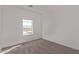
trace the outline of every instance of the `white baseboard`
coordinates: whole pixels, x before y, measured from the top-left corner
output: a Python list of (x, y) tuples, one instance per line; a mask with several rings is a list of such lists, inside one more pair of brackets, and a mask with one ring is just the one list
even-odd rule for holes
[(15, 46), (9, 49), (2, 52), (0, 53), (4, 54), (20, 46), (21, 45), (16, 45), (18, 46)]

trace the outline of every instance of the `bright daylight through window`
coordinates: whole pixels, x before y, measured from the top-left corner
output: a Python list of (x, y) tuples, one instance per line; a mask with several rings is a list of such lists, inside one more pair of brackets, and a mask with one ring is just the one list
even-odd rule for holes
[(32, 35), (33, 33), (33, 22), (34, 21), (30, 20), (23, 19), (23, 35)]

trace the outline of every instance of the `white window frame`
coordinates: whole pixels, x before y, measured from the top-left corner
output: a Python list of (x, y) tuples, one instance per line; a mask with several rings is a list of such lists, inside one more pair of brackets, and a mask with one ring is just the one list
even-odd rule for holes
[[(29, 34), (25, 34), (23, 33), (23, 36), (28, 35), (33, 35), (33, 20), (30, 21), (32, 21), (32, 32)], [(22, 27), (23, 25), (23, 20), (29, 20), (31, 19), (23, 19), (22, 22)], [(22, 31), (22, 33), (24, 31), (24, 27)]]

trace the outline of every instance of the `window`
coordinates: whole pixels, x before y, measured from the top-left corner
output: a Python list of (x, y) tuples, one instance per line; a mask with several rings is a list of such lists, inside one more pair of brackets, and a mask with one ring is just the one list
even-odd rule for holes
[(23, 35), (29, 35), (33, 34), (33, 24), (32, 20), (29, 20), (23, 19)]

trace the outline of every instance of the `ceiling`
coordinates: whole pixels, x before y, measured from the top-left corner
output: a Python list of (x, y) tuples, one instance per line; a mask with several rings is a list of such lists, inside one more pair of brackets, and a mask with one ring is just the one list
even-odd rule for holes
[(42, 13), (46, 12), (51, 13), (53, 9), (55, 6), (53, 5), (32, 5), (32, 7), (29, 7), (29, 5), (19, 5), (21, 6), (17, 6), (25, 9), (30, 9), (30, 10)]

